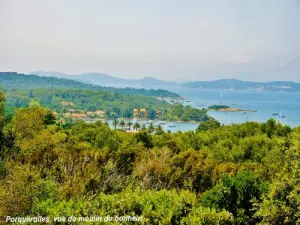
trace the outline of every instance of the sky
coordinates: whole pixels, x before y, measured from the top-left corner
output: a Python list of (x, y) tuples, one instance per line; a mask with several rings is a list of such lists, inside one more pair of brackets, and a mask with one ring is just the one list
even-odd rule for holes
[(54, 71), (75, 74), (93, 72), (99, 72), (123, 78), (140, 78), (149, 76), (164, 80), (179, 81), (210, 80), (224, 78), (231, 78), (260, 81), (281, 80), (300, 81), (300, 0), (164, 0), (16, 0), (0, 0), (0, 71), (30, 72), (39, 70), (46, 71)]

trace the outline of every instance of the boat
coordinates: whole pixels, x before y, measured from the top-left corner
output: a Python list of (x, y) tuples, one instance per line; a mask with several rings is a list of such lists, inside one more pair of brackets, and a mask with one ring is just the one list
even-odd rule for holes
[(176, 125), (172, 123), (168, 125), (169, 128), (176, 127)]
[(280, 118), (284, 118), (282, 119), (286, 118), (284, 114), (282, 112), (278, 115)]
[(243, 112), (242, 115), (248, 114), (247, 113), (247, 112)]
[(273, 116), (279, 116), (279, 113), (277, 112), (272, 113)]

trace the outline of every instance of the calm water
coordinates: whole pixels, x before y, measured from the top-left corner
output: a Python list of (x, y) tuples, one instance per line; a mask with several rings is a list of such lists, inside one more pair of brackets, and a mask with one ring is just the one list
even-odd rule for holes
[[(212, 90), (207, 90), (184, 88), (175, 88), (171, 89), (167, 89), (174, 92), (176, 92), (192, 102), (185, 103), (198, 108), (207, 107), (214, 104), (224, 104), (232, 107), (257, 110), (258, 111), (245, 114), (241, 112), (230, 113), (211, 111), (208, 113), (223, 124), (241, 123), (248, 121), (252, 121), (263, 122), (271, 118), (273, 118), (283, 123), (293, 126), (300, 125), (300, 93), (276, 92), (260, 92), (252, 91)], [(271, 114), (275, 112), (285, 115), (285, 118), (279, 118)], [(199, 106), (196, 104), (203, 104), (203, 106)]]
[[(190, 105), (196, 108), (206, 108), (209, 106), (216, 104), (222, 104), (238, 108), (257, 110), (258, 111), (244, 114), (241, 112), (235, 112), (229, 113), (213, 111), (209, 111), (209, 115), (213, 117), (223, 124), (228, 125), (234, 123), (242, 123), (248, 121), (264, 122), (270, 118), (274, 118), (284, 124), (287, 124), (294, 127), (300, 125), (300, 93), (276, 92), (237, 91), (227, 90), (207, 90), (184, 88), (174, 88), (164, 87), (168, 90), (179, 94), (189, 101), (184, 103), (186, 105)], [(199, 123), (171, 123), (176, 127), (169, 127), (169, 124), (161, 125), (165, 131), (170, 130), (171, 132), (195, 130)], [(285, 118), (281, 118), (272, 115), (275, 111), (282, 115), (285, 115)], [(202, 103), (202, 107), (198, 105)], [(108, 122), (111, 126), (111, 121)]]

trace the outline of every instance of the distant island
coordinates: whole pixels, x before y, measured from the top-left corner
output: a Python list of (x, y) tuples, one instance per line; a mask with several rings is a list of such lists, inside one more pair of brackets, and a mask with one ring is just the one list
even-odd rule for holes
[(36, 71), (31, 73), (40, 76), (49, 77), (53, 77), (76, 80), (88, 84), (99, 85), (103, 86), (116, 87), (125, 87), (144, 88), (148, 89), (155, 88), (171, 88), (178, 87), (193, 88), (206, 89), (229, 90), (256, 91), (270, 91), (293, 92), (300, 92), (300, 83), (298, 83), (287, 81), (253, 82), (255, 81), (244, 81), (236, 79), (221, 79), (209, 81), (203, 81), (181, 82), (183, 83), (176, 82), (166, 81), (152, 77), (146, 77), (139, 79), (128, 79), (120, 78), (112, 76), (102, 73), (94, 73), (72, 74), (68, 74), (57, 72)]
[(224, 112), (257, 112), (256, 110), (244, 109), (237, 108), (233, 108), (229, 106), (225, 105), (211, 105), (213, 106), (209, 106), (208, 109), (209, 110), (214, 110)]
[(296, 83), (287, 81), (281, 81), (261, 82), (243, 81), (235, 79), (218, 79), (220, 80), (208, 81), (199, 81), (183, 83), (182, 85), (189, 88), (210, 89), (231, 90), (235, 90), (256, 91), (271, 91), (292, 92), (300, 92), (300, 83)]

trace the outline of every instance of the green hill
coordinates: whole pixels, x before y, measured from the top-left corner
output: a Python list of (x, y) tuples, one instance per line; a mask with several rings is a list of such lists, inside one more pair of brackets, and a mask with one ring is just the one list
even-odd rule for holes
[(104, 87), (97, 85), (87, 84), (69, 79), (58, 78), (52, 77), (42, 77), (35, 75), (27, 75), (21, 74), (14, 72), (0, 72), (0, 86), (2, 86), (4, 90), (12, 90), (10, 89), (24, 90), (41, 88), (45, 89), (60, 88), (81, 89), (99, 91), (103, 90), (112, 92), (118, 90), (122, 94), (140, 95), (144, 96), (163, 97), (170, 97), (174, 98), (181, 97), (177, 94), (165, 90), (157, 89), (159, 90), (149, 89), (151, 90), (145, 89), (123, 88), (118, 88)]

